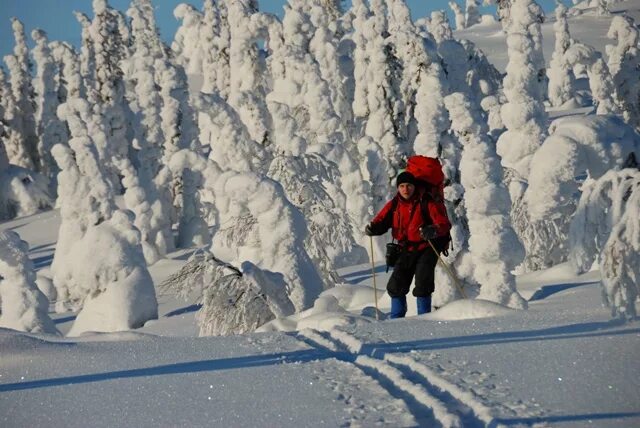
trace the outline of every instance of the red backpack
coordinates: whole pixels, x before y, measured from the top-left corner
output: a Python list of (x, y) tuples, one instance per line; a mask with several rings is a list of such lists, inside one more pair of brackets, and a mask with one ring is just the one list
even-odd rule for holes
[(408, 158), (405, 171), (410, 173), (418, 180), (426, 184), (425, 187), (429, 190), (433, 197), (439, 197), (441, 201), (444, 201), (444, 185), (445, 177), (442, 170), (442, 166), (437, 158), (433, 158), (420, 155), (415, 155)]

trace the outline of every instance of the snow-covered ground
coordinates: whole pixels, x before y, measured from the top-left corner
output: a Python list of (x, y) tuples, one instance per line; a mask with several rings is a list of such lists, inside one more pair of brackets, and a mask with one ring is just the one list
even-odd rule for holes
[[(428, 315), (401, 320), (376, 322), (370, 315), (373, 292), (370, 265), (348, 267), (341, 272), (348, 285), (330, 292), (351, 311), (319, 310), (298, 322), (299, 331), (257, 333), (237, 336), (197, 338), (194, 303), (159, 294), (159, 319), (131, 332), (86, 335), (73, 339), (61, 339), (0, 330), (0, 427), (61, 426), (329, 426), (476, 426), (523, 425), (629, 427), (640, 425), (640, 359), (640, 323), (616, 324), (601, 303), (597, 271), (576, 278), (566, 265), (518, 277), (518, 289), (530, 303), (528, 311), (513, 311), (486, 301), (456, 301)], [(31, 256), (40, 271), (50, 265), (59, 220), (56, 210), (0, 224), (0, 228), (14, 230), (30, 243)], [(187, 254), (178, 252), (150, 268), (157, 284), (183, 264)], [(58, 328), (65, 333), (75, 317), (69, 313), (53, 315)], [(382, 288), (388, 276), (379, 263), (375, 282)], [(386, 297), (380, 297), (380, 310), (388, 310)]]

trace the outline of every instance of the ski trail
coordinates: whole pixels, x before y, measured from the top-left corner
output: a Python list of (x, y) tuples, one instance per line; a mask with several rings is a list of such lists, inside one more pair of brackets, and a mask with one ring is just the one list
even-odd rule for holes
[(496, 419), (491, 408), (478, 401), (473, 393), (465, 390), (441, 377), (434, 371), (410, 357), (389, 354), (385, 356), (385, 360), (396, 365), (404, 366), (416, 373), (420, 375), (431, 384), (442, 391), (447, 393), (471, 409), (478, 419), (487, 426), (498, 427), (503, 426), (496, 423)]
[(410, 357), (389, 354), (384, 357), (377, 357), (372, 353), (368, 355), (362, 352), (365, 344), (353, 335), (341, 330), (332, 330), (328, 332), (321, 332), (313, 330), (305, 330), (298, 333), (298, 338), (313, 347), (333, 353), (336, 359), (353, 364), (387, 390), (391, 395), (404, 401), (417, 421), (433, 423), (432, 417), (444, 427), (480, 426), (499, 427), (493, 411), (476, 398), (475, 394), (439, 376), (436, 372)]

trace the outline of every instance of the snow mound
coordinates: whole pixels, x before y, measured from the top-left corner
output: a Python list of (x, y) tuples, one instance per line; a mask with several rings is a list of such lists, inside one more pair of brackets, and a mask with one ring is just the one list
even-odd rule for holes
[(505, 306), (486, 300), (477, 299), (473, 300), (467, 299), (461, 299), (448, 304), (436, 311), (424, 316), (430, 320), (443, 321), (463, 320), (493, 317), (507, 315), (515, 310)]

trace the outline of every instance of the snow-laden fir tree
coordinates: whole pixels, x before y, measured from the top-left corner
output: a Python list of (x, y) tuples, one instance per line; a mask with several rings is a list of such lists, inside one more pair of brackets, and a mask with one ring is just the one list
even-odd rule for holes
[[(24, 164), (28, 163), (29, 156), (26, 151), (23, 135), (20, 128), (20, 122), (15, 118), (18, 112), (10, 84), (7, 79), (4, 69), (0, 67), (0, 107), (2, 110), (2, 117), (1, 117), (3, 128), (2, 137), (2, 141), (9, 163), (16, 165)], [(15, 64), (15, 56), (6, 56), (5, 61), (10, 64)]]
[(305, 241), (305, 248), (314, 262), (323, 278), (325, 288), (331, 288), (340, 281), (335, 268), (352, 264), (365, 262), (367, 258), (365, 250), (356, 244), (349, 218), (344, 215), (347, 197), (340, 187), (340, 172), (335, 163), (329, 161), (320, 153), (307, 153), (307, 142), (296, 133), (297, 124), (293, 119), (287, 105), (271, 102), (270, 107), (274, 121), (274, 142), (278, 153), (270, 165), (269, 177), (281, 183), (288, 198), (302, 213), (306, 219), (309, 232)]
[(287, 285), (287, 293), (297, 312), (310, 307), (323, 288), (321, 278), (304, 247), (304, 241), (307, 235), (307, 229), (304, 217), (287, 199), (280, 185), (263, 176), (249, 172), (241, 173), (229, 170), (223, 172), (216, 163), (188, 150), (184, 150), (175, 154), (171, 161), (171, 169), (178, 170), (188, 168), (199, 173), (203, 180), (202, 189), (211, 192), (216, 202), (217, 214), (217, 224), (236, 230), (234, 235), (227, 234), (229, 238), (225, 244), (216, 234), (211, 250), (232, 265), (239, 266), (245, 261), (249, 261), (262, 269), (282, 274)]
[(238, 113), (253, 140), (264, 145), (269, 145), (270, 118), (265, 99), (267, 90), (266, 85), (267, 72), (264, 58), (260, 51), (258, 44), (261, 40), (262, 30), (259, 19), (252, 18), (258, 11), (257, 2), (253, 0), (227, 2), (230, 33), (229, 61), (230, 73), (230, 81), (228, 102)]
[(21, 149), (19, 135), (12, 127), (15, 108), (10, 87), (6, 84), (4, 71), (0, 67), (0, 196), (0, 221), (20, 216), (32, 215), (41, 209), (52, 207), (53, 201), (49, 194), (48, 181), (45, 177), (31, 170), (10, 163), (11, 160), (6, 149)]
[(121, 61), (127, 56), (128, 48), (125, 44), (120, 13), (109, 6), (106, 0), (93, 0), (94, 17), (88, 29), (91, 39), (95, 56), (95, 95), (98, 106), (93, 111), (101, 118), (97, 122), (102, 129), (104, 138), (93, 138), (101, 160), (106, 166), (109, 180), (115, 188), (119, 188), (117, 168), (113, 164), (112, 159), (122, 159), (128, 156), (129, 142), (129, 126), (127, 118), (128, 107), (125, 100), (125, 88)]
[(637, 168), (614, 168), (601, 175), (595, 180), (588, 181), (585, 185), (576, 210), (571, 222), (569, 239), (570, 248), (569, 261), (576, 273), (582, 273), (588, 271), (600, 256), (611, 233), (613, 227), (619, 222), (626, 210), (633, 184), (637, 179), (638, 173)]
[(99, 160), (95, 146), (86, 131), (79, 116), (89, 107), (84, 100), (75, 99), (62, 105), (60, 113), (69, 122), (72, 135), (69, 147), (58, 145), (53, 148), (53, 155), (61, 170), (58, 179), (58, 201), (61, 211), (61, 223), (58, 242), (51, 269), (58, 296), (56, 309), (60, 311), (69, 306), (81, 309), (68, 335), (78, 335), (85, 331), (119, 331), (140, 327), (148, 320), (157, 318), (157, 303), (153, 283), (144, 259), (139, 232), (133, 225), (133, 213), (116, 210), (113, 193)]
[(456, 25), (456, 30), (461, 30), (466, 28), (466, 23), (465, 14), (461, 7), (456, 1), (451, 1), (448, 3), (453, 12)]
[(479, 0), (466, 0), (465, 13), (465, 27), (470, 27), (481, 22), (481, 16), (479, 10)]
[(540, 33), (540, 22), (532, 0), (515, 0), (510, 10), (510, 15), (507, 38), (509, 61), (506, 68), (507, 74), (504, 80), (504, 92), (507, 102), (501, 106), (501, 117), (507, 129), (497, 140), (497, 150), (502, 159), (502, 165), (506, 169), (505, 176), (512, 202), (512, 216), (513, 224), (519, 236), (528, 228), (527, 209), (522, 200), (529, 176), (531, 158), (546, 136), (546, 111), (540, 95), (542, 91), (538, 65), (535, 60), (536, 42), (535, 35)]
[(500, 162), (492, 142), (486, 137), (487, 129), (478, 106), (474, 106), (469, 98), (459, 92), (446, 97), (445, 101), (452, 121), (452, 128), (458, 137), (463, 147), (460, 163), (461, 182), (464, 187), (466, 213), (470, 235), (469, 240), (469, 250), (473, 264), (473, 276), (480, 285), (480, 293), (478, 297), (516, 308), (522, 309), (527, 307), (526, 301), (521, 297), (516, 288), (513, 270), (524, 258), (524, 250), (516, 234), (512, 228), (509, 215), (511, 206), (509, 193), (503, 182)]
[(613, 16), (607, 36), (615, 41), (618, 45), (607, 45), (606, 49), (608, 56), (608, 66), (616, 88), (619, 101), (625, 121), (640, 131), (640, 54), (638, 46), (639, 36), (639, 31), (636, 27), (632, 18), (623, 16)]
[[(405, 152), (404, 142), (398, 139), (400, 121), (403, 109), (399, 93), (399, 69), (388, 36), (387, 8), (383, 1), (371, 1), (371, 8), (363, 1), (353, 2), (352, 11), (354, 18), (352, 23), (354, 31), (351, 37), (354, 43), (354, 90), (353, 111), (356, 118), (355, 123), (356, 129), (362, 129), (362, 134), (370, 137), (383, 148), (391, 166), (396, 170)], [(389, 170), (389, 177), (395, 176), (394, 170)]]
[(183, 66), (187, 74), (192, 75), (202, 75), (202, 59), (203, 55), (200, 43), (200, 33), (202, 24), (203, 14), (192, 6), (186, 3), (182, 3), (175, 7), (173, 14), (175, 18), (182, 21), (182, 23), (176, 32), (171, 47), (179, 64)]
[[(162, 133), (164, 137), (162, 163), (167, 166), (172, 155), (178, 151), (184, 149), (200, 150), (200, 144), (198, 140), (198, 128), (194, 110), (189, 100), (189, 89), (186, 75), (182, 66), (163, 59), (156, 59), (155, 68), (162, 101), (162, 108), (160, 112)], [(169, 193), (177, 212), (172, 215), (173, 222), (178, 222), (177, 246), (186, 247), (196, 244), (200, 246), (209, 242), (210, 238), (205, 221), (201, 216), (195, 180), (190, 171), (186, 170), (181, 172), (169, 171), (170, 175), (165, 171), (155, 178), (160, 191)]]
[(341, 15), (342, 11), (339, 2), (332, 0), (328, 2), (319, 0), (314, 0), (309, 13), (310, 22), (314, 29), (314, 33), (309, 43), (310, 52), (317, 63), (322, 79), (327, 82), (328, 88), (331, 93), (331, 100), (334, 110), (341, 122), (341, 129), (344, 134), (346, 147), (352, 157), (357, 157), (357, 148), (353, 143), (355, 136), (352, 127), (353, 120), (352, 101), (349, 97), (348, 80), (342, 67), (344, 59), (340, 50), (340, 37), (343, 33), (342, 22), (338, 20), (336, 15)]
[(231, 76), (230, 75), (229, 55), (230, 51), (230, 30), (228, 18), (227, 4), (225, 0), (205, 0), (203, 6), (204, 12), (200, 34), (200, 45), (202, 49), (202, 67), (203, 81), (202, 92), (209, 93), (217, 92), (224, 98), (228, 97)]
[(0, 327), (26, 332), (58, 335), (60, 334), (48, 314), (49, 302), (43, 293), (37, 288), (35, 270), (33, 264), (28, 255), (28, 244), (20, 239), (19, 235), (15, 231), (7, 230), (0, 232), (0, 300), (1, 304), (0, 319)]
[[(529, 185), (524, 197), (528, 212), (529, 228), (525, 229), (520, 236), (527, 248), (527, 266), (533, 269), (550, 267), (566, 260), (570, 249), (574, 254), (577, 250), (577, 244), (569, 244), (569, 229), (571, 222), (575, 223), (580, 211), (576, 212), (576, 197), (580, 192), (580, 178), (586, 174), (593, 179), (597, 179), (610, 169), (621, 166), (629, 155), (637, 151), (638, 135), (617, 116), (592, 115), (563, 118), (554, 121), (550, 129), (550, 135), (533, 157), (531, 164), (532, 171), (529, 177)], [(593, 239), (593, 233), (584, 230), (586, 240)]]
[(466, 51), (466, 81), (468, 88), (468, 93), (474, 95), (478, 99), (496, 94), (501, 87), (503, 76), (489, 60), (481, 49), (476, 46), (473, 42), (464, 39), (459, 41)]
[(15, 109), (13, 116), (12, 125), (17, 140), (11, 145), (19, 147), (9, 147), (8, 152), (9, 158), (12, 164), (35, 170), (39, 166), (38, 147), (38, 138), (36, 130), (35, 113), (35, 95), (31, 78), (32, 67), (23, 24), (17, 18), (12, 18), (12, 28), (15, 41), (14, 54), (5, 56), (4, 60), (9, 70), (11, 88)]
[(444, 40), (448, 40), (453, 38), (452, 32), (448, 18), (444, 11), (433, 11), (431, 14), (431, 19), (427, 26), (428, 31), (432, 34), (435, 40), (438, 44)]
[[(611, 195), (615, 213), (621, 217), (615, 222), (600, 256), (600, 271), (602, 275), (603, 294), (605, 302), (610, 308), (613, 318), (632, 319), (637, 317), (636, 305), (640, 294), (640, 265), (637, 261), (637, 257), (640, 251), (640, 172), (637, 168), (621, 170), (617, 175), (627, 175), (624, 186), (619, 186), (616, 192)], [(624, 208), (621, 213), (615, 211), (620, 209), (624, 203)], [(602, 177), (602, 180), (606, 180), (610, 177)]]
[(84, 87), (86, 90), (87, 96), (92, 102), (97, 103), (98, 101), (98, 94), (96, 90), (95, 76), (96, 72), (96, 60), (94, 46), (90, 28), (91, 26), (91, 20), (83, 13), (74, 10), (74, 15), (82, 27), (81, 36), (81, 44), (79, 57), (80, 71)]
[(34, 82), (34, 88), (37, 95), (36, 112), (36, 123), (39, 140), (38, 147), (39, 169), (52, 183), (52, 190), (55, 195), (55, 176), (58, 170), (50, 153), (52, 147), (57, 144), (66, 144), (69, 138), (68, 132), (64, 123), (59, 120), (56, 113), (59, 102), (55, 78), (56, 66), (45, 31), (35, 29), (32, 33), (32, 37), (36, 44), (33, 53), (37, 68), (37, 72)]
[(555, 12), (556, 21), (553, 26), (555, 33), (555, 47), (551, 61), (547, 73), (549, 79), (548, 86), (548, 97), (552, 106), (558, 107), (571, 99), (575, 96), (575, 77), (572, 69), (565, 59), (565, 54), (571, 45), (571, 41), (567, 17), (567, 8), (563, 3), (558, 3)]
[(600, 52), (596, 51), (593, 47), (580, 43), (573, 43), (569, 49), (565, 52), (565, 57), (570, 66), (574, 68), (578, 65), (586, 67), (589, 81), (589, 85), (594, 104), (596, 105), (596, 113), (600, 115), (609, 114), (619, 114), (621, 110), (617, 102), (617, 92), (616, 87), (609, 69)]

